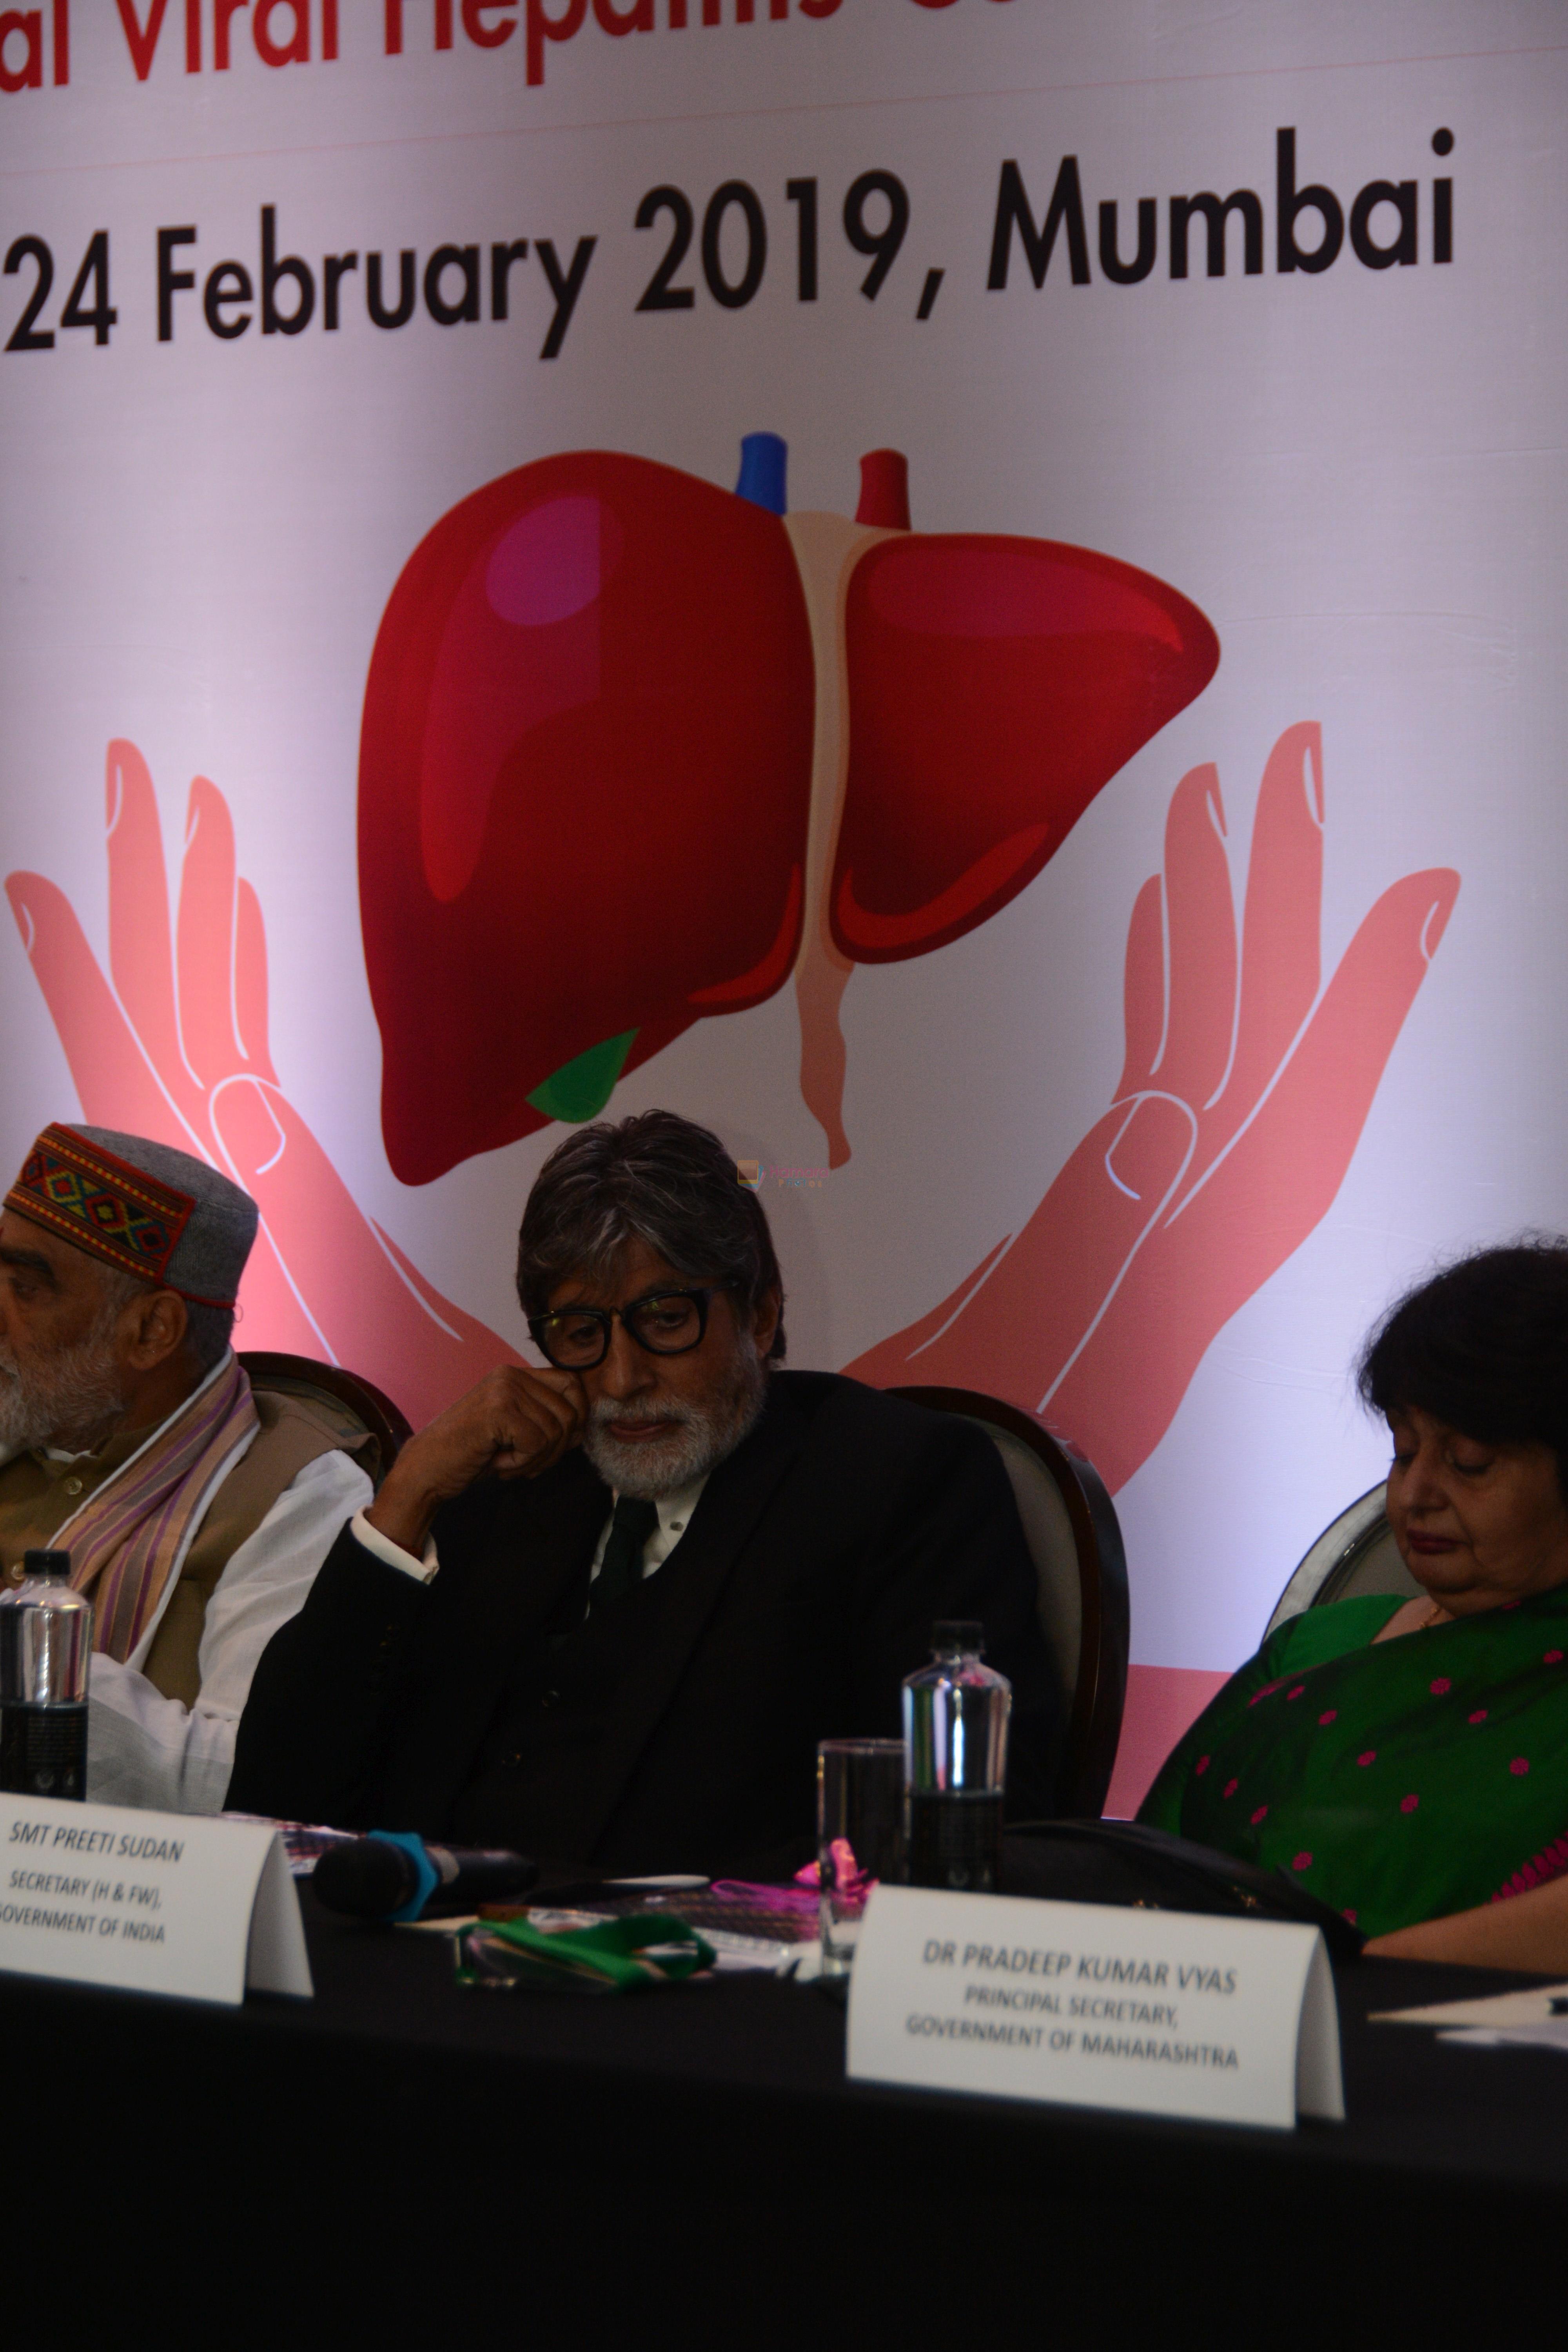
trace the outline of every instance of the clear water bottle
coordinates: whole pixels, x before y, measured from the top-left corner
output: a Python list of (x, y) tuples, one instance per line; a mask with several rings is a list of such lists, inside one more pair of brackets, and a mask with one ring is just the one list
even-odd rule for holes
[(932, 1628), (933, 1663), (905, 1679), (902, 1688), (906, 1778), (909, 1794), (909, 1876), (913, 1885), (967, 1891), (995, 1891), (999, 1879), (1011, 1685), (984, 1663), (984, 1628), (973, 1622), (941, 1622)]
[(81, 1800), (85, 1799), (88, 1731), (88, 1688), (93, 1623), (91, 1600), (70, 1587), (71, 1557), (68, 1551), (27, 1550), (23, 1582), (0, 1593), (0, 1790), (11, 1794)]

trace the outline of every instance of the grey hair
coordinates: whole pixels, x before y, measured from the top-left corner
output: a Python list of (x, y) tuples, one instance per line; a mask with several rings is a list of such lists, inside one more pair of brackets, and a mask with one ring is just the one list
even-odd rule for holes
[(752, 1308), (770, 1288), (780, 1291), (781, 1312), (768, 1358), (782, 1361), (785, 1351), (780, 1272), (765, 1213), (754, 1192), (740, 1181), (737, 1164), (712, 1132), (669, 1111), (657, 1109), (617, 1122), (597, 1122), (567, 1138), (544, 1162), (527, 1200), (519, 1237), (517, 1286), (525, 1317), (542, 1314), (556, 1286), (570, 1276), (601, 1276), (627, 1240), (639, 1237), (684, 1276), (692, 1281), (731, 1284)]
[[(185, 1346), (203, 1377), (218, 1363), (230, 1344), (236, 1317), (234, 1308), (203, 1305), (183, 1298), (187, 1322)], [(149, 1296), (149, 1285), (142, 1277), (103, 1263), (99, 1268), (102, 1287), (103, 1306), (100, 1314), (106, 1325), (111, 1325), (123, 1307), (138, 1296)]]

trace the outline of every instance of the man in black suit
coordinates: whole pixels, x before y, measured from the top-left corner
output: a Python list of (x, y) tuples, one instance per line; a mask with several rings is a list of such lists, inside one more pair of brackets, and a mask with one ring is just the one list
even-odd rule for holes
[(1057, 1687), (1035, 1610), (1035, 1577), (1005, 1471), (981, 1432), (834, 1375), (783, 1372), (782, 1285), (764, 1213), (714, 1136), (669, 1112), (580, 1129), (548, 1160), (528, 1200), (519, 1242), (518, 1291), (546, 1369), (502, 1368), (407, 1444), (371, 1507), (342, 1530), (300, 1613), (274, 1637), (257, 1670), (238, 1735), (230, 1806), (348, 1827), (393, 1828), (615, 1870), (782, 1874), (814, 1850), (815, 1746), (825, 1736), (898, 1735), (900, 1679), (927, 1660), (933, 1620), (982, 1620), (991, 1659), (1014, 1682), (1010, 1811), (1048, 1811), (1058, 1729)]

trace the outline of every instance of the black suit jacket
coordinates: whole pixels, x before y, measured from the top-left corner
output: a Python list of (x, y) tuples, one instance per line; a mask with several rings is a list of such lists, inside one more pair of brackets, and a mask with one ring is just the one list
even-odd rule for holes
[(427, 1587), (368, 1553), (344, 1528), (299, 1615), (275, 1635), (258, 1664), (237, 1738), (229, 1805), (281, 1817), (447, 1835), (479, 1770), (493, 1796), (496, 1724), (516, 1699), (519, 1660), (542, 1659), (530, 1737), (549, 1752), (547, 1786), (534, 1774), (510, 1819), (488, 1812), (489, 1838), (561, 1861), (628, 1870), (758, 1871), (804, 1857), (815, 1845), (815, 1747), (823, 1737), (899, 1735), (901, 1678), (928, 1659), (932, 1621), (960, 1616), (985, 1623), (988, 1658), (1014, 1683), (1009, 1810), (1048, 1812), (1060, 1723), (1057, 1684), (1036, 1613), (1036, 1580), (1005, 1475), (992, 1444), (976, 1429), (831, 1374), (776, 1373), (754, 1431), (711, 1475), (680, 1542), (654, 1577), (552, 1649), (544, 1631), (586, 1571), (611, 1496), (579, 1451), (534, 1481), (483, 1481), (440, 1512), (436, 1528), (441, 1570)]

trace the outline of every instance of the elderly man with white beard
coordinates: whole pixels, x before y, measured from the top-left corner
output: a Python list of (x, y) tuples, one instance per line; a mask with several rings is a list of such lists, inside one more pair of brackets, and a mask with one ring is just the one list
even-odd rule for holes
[(298, 1609), (346, 1513), (370, 1499), (372, 1484), (332, 1430), (300, 1402), (254, 1391), (229, 1346), (238, 1284), (258, 1225), (257, 1206), (240, 1188), (194, 1157), (144, 1139), (88, 1127), (51, 1125), (36, 1140), (0, 1214), (0, 1572), (15, 1585), (33, 1548), (68, 1551), (73, 1586), (91, 1595), (93, 1613), (86, 1795), (97, 1801), (205, 1813), (221, 1809), (232, 1766), (235, 1734), (254, 1665), (276, 1629)]
[(548, 1159), (527, 1202), (520, 1237), (517, 1287), (543, 1367), (500, 1370), (408, 1443), (373, 1506), (343, 1531), (300, 1615), (277, 1634), (258, 1668), (239, 1736), (230, 1803), (259, 1811), (519, 1849), (572, 1867), (776, 1874), (814, 1851), (815, 1747), (824, 1736), (897, 1736), (902, 1677), (927, 1660), (934, 1620), (977, 1619), (1015, 1693), (1009, 1795), (1013, 1811), (1050, 1811), (1059, 1702), (1036, 1612), (1035, 1576), (1004, 1468), (979, 1430), (830, 1374), (784, 1371), (783, 1287), (764, 1212), (714, 1135), (667, 1111), (580, 1129)]

